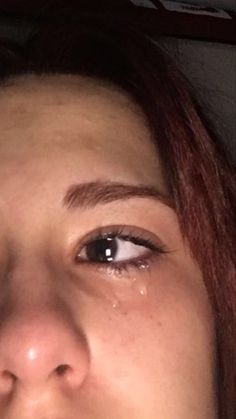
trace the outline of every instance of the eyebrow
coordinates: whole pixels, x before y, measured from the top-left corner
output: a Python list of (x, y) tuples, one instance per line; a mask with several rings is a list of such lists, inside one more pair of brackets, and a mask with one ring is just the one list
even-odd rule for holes
[(69, 209), (78, 208), (90, 208), (99, 205), (107, 204), (116, 201), (125, 201), (131, 198), (148, 198), (162, 203), (172, 208), (174, 207), (172, 200), (167, 196), (154, 187), (142, 185), (134, 185), (105, 181), (94, 181), (96, 182), (91, 182), (72, 185), (69, 187), (63, 199), (63, 205)]

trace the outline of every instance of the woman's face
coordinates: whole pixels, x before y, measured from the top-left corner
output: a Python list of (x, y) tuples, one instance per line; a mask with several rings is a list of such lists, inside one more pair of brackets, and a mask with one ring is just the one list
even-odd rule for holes
[(123, 93), (82, 76), (29, 76), (16, 79), (1, 88), (0, 95), (0, 292), (0, 412), (3, 419), (215, 419), (214, 352), (214, 326), (210, 307), (201, 274), (181, 237), (175, 212), (168, 204), (168, 196), (159, 161), (141, 110)]

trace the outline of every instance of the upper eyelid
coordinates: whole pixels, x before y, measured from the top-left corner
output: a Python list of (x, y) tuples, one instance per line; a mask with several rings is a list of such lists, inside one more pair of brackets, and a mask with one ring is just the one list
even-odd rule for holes
[[(76, 249), (75, 257), (77, 258), (79, 254), (83, 249), (87, 245), (98, 238), (102, 238), (104, 235), (115, 234), (115, 238), (122, 235), (126, 236), (129, 235), (131, 239), (136, 238), (142, 234), (145, 236), (141, 238), (147, 243), (141, 244), (144, 247), (151, 252), (166, 253), (170, 253), (164, 243), (160, 241), (157, 237), (154, 238), (154, 234), (143, 229), (138, 227), (132, 226), (120, 226), (114, 225), (116, 226), (111, 226), (101, 227), (92, 231), (82, 239), (79, 243)], [(138, 233), (135, 232), (134, 229), (138, 229)], [(124, 232), (127, 228), (128, 234)]]
[(115, 238), (122, 240), (131, 242), (132, 243), (137, 246), (141, 246), (146, 247), (151, 250), (155, 250), (157, 249), (157, 245), (154, 245), (151, 240), (135, 236), (123, 234), (115, 233), (113, 234), (103, 235), (95, 237), (94, 239), (87, 243), (88, 244), (94, 241), (101, 239), (110, 237)]
[[(145, 239), (140, 238), (135, 236), (122, 235), (118, 234), (106, 234), (104, 235), (99, 235), (90, 240), (86, 243), (83, 245), (85, 246), (99, 240), (107, 239), (111, 238), (112, 239), (117, 239), (122, 241), (128, 241), (134, 244), (134, 245), (148, 247), (149, 244), (151, 247), (152, 243), (151, 242)], [(140, 243), (138, 242), (139, 240), (140, 242)]]
[(137, 226), (125, 225), (113, 225), (104, 226), (93, 229), (89, 232), (79, 240), (79, 245), (84, 245), (97, 238), (98, 237), (105, 237), (105, 235), (109, 235), (122, 236), (126, 236), (135, 237), (139, 236), (148, 241), (152, 241), (158, 245), (165, 245), (155, 234)]

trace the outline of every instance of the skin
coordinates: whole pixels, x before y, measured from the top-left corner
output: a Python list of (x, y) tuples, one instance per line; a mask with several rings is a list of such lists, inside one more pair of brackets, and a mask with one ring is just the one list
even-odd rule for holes
[[(1, 186), (0, 205), (0, 410), (2, 419), (211, 419), (216, 419), (214, 341), (214, 321), (201, 273), (181, 236), (174, 210), (158, 200), (137, 197), (85, 208), (65, 208), (61, 201), (69, 186), (78, 183), (110, 180), (127, 184), (155, 186), (163, 193), (167, 193), (160, 162), (152, 144), (148, 128), (141, 110), (124, 92), (92, 79), (79, 76), (28, 76), (9, 81), (0, 89), (0, 182)], [(149, 251), (150, 260), (142, 269), (132, 266), (120, 272), (103, 265), (74, 260), (87, 235), (98, 227), (119, 225), (141, 237), (145, 230), (145, 236), (163, 244), (169, 253), (159, 255)], [(58, 374), (57, 367), (65, 364), (70, 367)]]

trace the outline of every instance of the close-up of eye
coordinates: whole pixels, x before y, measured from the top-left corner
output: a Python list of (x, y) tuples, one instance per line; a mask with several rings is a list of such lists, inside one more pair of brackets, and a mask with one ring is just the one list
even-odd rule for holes
[(130, 263), (134, 264), (140, 262), (140, 260), (147, 260), (154, 254), (158, 254), (167, 253), (163, 245), (155, 244), (153, 240), (142, 236), (141, 234), (127, 233), (121, 229), (117, 229), (116, 231), (92, 233), (92, 238), (88, 238), (77, 253), (76, 256), (76, 262), (84, 262), (98, 264), (107, 264), (111, 263), (114, 265), (121, 265)]

